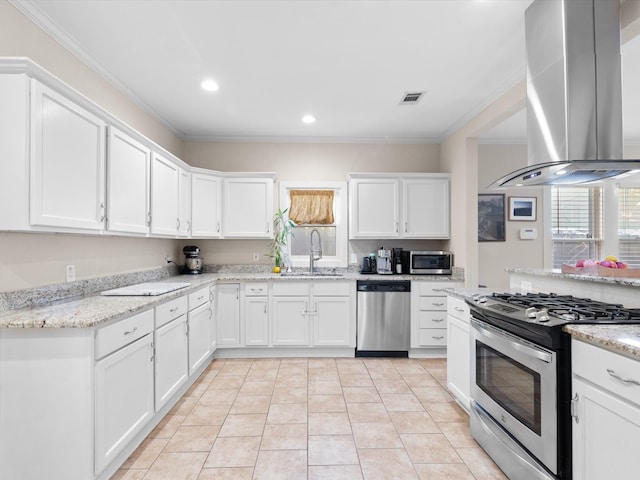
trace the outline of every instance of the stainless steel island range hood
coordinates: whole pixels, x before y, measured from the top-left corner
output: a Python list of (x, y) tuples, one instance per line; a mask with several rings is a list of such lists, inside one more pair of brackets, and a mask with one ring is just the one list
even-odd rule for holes
[(535, 0), (525, 13), (527, 80), (527, 114), (528, 166), (507, 174), (490, 185), (490, 189), (518, 186), (529, 186), (585, 183), (640, 171), (640, 160), (623, 160), (621, 63), (620, 50), (620, 5), (618, 0)]

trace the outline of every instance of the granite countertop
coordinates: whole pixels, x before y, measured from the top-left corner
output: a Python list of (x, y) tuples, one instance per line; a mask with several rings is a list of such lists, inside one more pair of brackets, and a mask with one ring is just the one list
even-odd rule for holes
[(640, 325), (573, 325), (564, 326), (564, 331), (572, 335), (573, 338), (587, 342), (619, 354), (640, 360)]
[(640, 287), (640, 278), (620, 277), (607, 277), (591, 275), (583, 275), (562, 273), (560, 270), (554, 269), (538, 269), (516, 268), (507, 268), (504, 270), (508, 273), (520, 274), (544, 277), (549, 277), (569, 280), (573, 280), (597, 283), (618, 285), (625, 286)]
[[(215, 268), (207, 269), (200, 275), (178, 275), (176, 270), (159, 269), (149, 272), (143, 272), (60, 284), (13, 292), (0, 293), (0, 328), (88, 328), (115, 320), (150, 308), (216, 282), (277, 281), (324, 281), (347, 280), (352, 281), (362, 279), (372, 280), (453, 281), (464, 281), (462, 268), (451, 276), (381, 275), (364, 275), (352, 270), (337, 270), (338, 275), (326, 275), (334, 271), (321, 270), (318, 275), (304, 275), (302, 270), (298, 270), (299, 274), (275, 274), (263, 267), (256, 267), (219, 269)], [(172, 283), (177, 281), (190, 283), (190, 286), (161, 295), (153, 296), (101, 296), (99, 292), (109, 289), (151, 281)]]

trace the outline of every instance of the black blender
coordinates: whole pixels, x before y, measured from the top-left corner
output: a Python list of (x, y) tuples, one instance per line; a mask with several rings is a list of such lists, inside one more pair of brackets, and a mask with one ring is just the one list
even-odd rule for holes
[(199, 255), (200, 250), (198, 246), (186, 246), (182, 249), (185, 256), (185, 263), (182, 272), (184, 274), (201, 274), (202, 270), (203, 262)]

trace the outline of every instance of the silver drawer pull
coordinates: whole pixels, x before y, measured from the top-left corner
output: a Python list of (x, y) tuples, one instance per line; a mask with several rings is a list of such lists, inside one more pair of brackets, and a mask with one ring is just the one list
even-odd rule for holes
[(433, 306), (444, 306), (444, 303), (432, 303)]
[(174, 313), (174, 312), (178, 311), (178, 309), (180, 308), (176, 307), (169, 310), (170, 313)]
[(444, 321), (444, 319), (433, 319), (432, 321), (435, 323), (440, 323)]
[(606, 370), (609, 375), (616, 379), (625, 383), (631, 384), (633, 385), (640, 386), (640, 382), (636, 380), (628, 378), (622, 377), (615, 373), (615, 371), (607, 368)]
[(203, 299), (204, 297), (204, 295), (200, 295), (202, 296), (197, 297), (198, 302), (199, 301)]
[(440, 340), (444, 339), (444, 336), (432, 336), (432, 339), (436, 340)]
[(455, 307), (455, 310), (459, 312), (463, 312), (466, 310), (464, 309), (459, 307)]
[(124, 334), (126, 336), (136, 332), (138, 328), (137, 326), (132, 329), (134, 330), (129, 331), (125, 331)]

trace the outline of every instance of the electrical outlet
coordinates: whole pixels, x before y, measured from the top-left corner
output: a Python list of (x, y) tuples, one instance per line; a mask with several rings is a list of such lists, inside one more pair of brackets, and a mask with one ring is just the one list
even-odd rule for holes
[(254, 252), (253, 255), (253, 260), (254, 262), (258, 262), (259, 260), (260, 255), (259, 252)]
[(352, 253), (351, 256), (351, 264), (356, 265), (357, 265), (358, 262), (357, 255), (356, 253)]
[(66, 282), (71, 282), (75, 281), (76, 272), (75, 271), (75, 265), (66, 265), (65, 268), (65, 278)]

